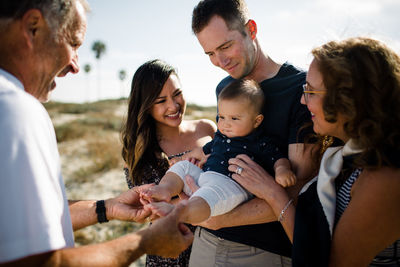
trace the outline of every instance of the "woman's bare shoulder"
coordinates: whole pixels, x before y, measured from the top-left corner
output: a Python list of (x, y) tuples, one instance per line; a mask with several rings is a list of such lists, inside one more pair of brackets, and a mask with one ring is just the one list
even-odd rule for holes
[(383, 180), (389, 182), (400, 182), (400, 170), (399, 168), (387, 167), (380, 167), (382, 168), (374, 169), (364, 169), (360, 177), (361, 179), (361, 177), (366, 180)]
[(201, 133), (209, 135), (213, 135), (216, 131), (217, 129), (216, 124), (212, 121), (208, 119), (201, 119), (197, 120), (185, 120), (186, 128), (189, 131), (193, 131), (197, 133)]
[(400, 235), (400, 216), (398, 203), (400, 203), (400, 170), (395, 168), (384, 167), (374, 170), (364, 169), (352, 187), (352, 195), (348, 206), (339, 220), (335, 228), (333, 236), (331, 256), (331, 261), (335, 263), (334, 266), (352, 266), (356, 263), (361, 266), (367, 266), (378, 253), (398, 239)]
[(359, 178), (354, 185), (353, 190), (354, 192), (361, 191), (365, 192), (366, 191), (376, 191), (380, 189), (385, 190), (393, 190), (394, 196), (400, 197), (400, 169), (396, 168), (386, 167), (382, 167), (378, 169), (364, 169)]

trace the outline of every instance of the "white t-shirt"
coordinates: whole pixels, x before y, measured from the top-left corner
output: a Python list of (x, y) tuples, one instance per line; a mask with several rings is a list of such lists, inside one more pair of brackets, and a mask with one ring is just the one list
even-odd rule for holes
[(24, 91), (23, 85), (12, 75), (0, 69), (0, 263), (15, 260), (27, 256), (67, 247), (73, 247), (74, 243), (72, 225), (62, 177), (59, 157), (54, 129), (48, 114), (40, 102), (32, 96)]

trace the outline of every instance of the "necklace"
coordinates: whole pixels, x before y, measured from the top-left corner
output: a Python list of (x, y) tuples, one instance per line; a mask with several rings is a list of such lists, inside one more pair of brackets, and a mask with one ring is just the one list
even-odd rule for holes
[(189, 150), (176, 154), (169, 156), (168, 155), (168, 160), (170, 160), (177, 157), (181, 157), (187, 153), (191, 152), (191, 150)]

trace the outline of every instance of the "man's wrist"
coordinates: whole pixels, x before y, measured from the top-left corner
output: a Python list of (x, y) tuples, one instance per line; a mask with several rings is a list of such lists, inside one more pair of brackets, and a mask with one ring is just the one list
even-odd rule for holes
[(138, 244), (138, 249), (140, 252), (140, 254), (146, 254), (151, 253), (151, 249), (149, 249), (149, 242), (151, 245), (151, 242), (148, 241), (151, 240), (151, 228), (144, 228), (146, 229), (142, 229), (134, 233), (138, 238), (137, 240)]
[(99, 223), (104, 223), (110, 221), (107, 218), (106, 211), (105, 202), (104, 200), (100, 200), (96, 202), (96, 210), (97, 218)]

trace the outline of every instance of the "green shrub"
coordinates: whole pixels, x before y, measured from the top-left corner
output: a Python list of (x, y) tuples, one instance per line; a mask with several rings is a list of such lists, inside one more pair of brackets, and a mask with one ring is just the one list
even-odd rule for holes
[(111, 131), (120, 132), (122, 124), (122, 119), (113, 115), (108, 115), (94, 114), (93, 116), (89, 116), (83, 119), (79, 119), (63, 124), (55, 126), (55, 130), (57, 139), (57, 142), (62, 142), (80, 138), (84, 138), (86, 136), (97, 137), (95, 136), (104, 135), (101, 131)]
[(80, 123), (75, 121), (68, 123), (56, 126), (55, 125), (55, 130), (57, 141), (58, 142), (62, 142), (74, 139), (82, 138), (83, 136), (88, 135), (91, 131), (91, 129)]
[(67, 186), (71, 186), (73, 184), (77, 184), (89, 182), (96, 178), (96, 174), (117, 168), (122, 168), (123, 162), (121, 154), (121, 150), (122, 146), (117, 138), (113, 138), (112, 136), (107, 135), (101, 138), (97, 138), (85, 137), (90, 140), (87, 140), (85, 160), (90, 163), (88, 166), (82, 167), (77, 170), (73, 172), (72, 176), (66, 184)]

